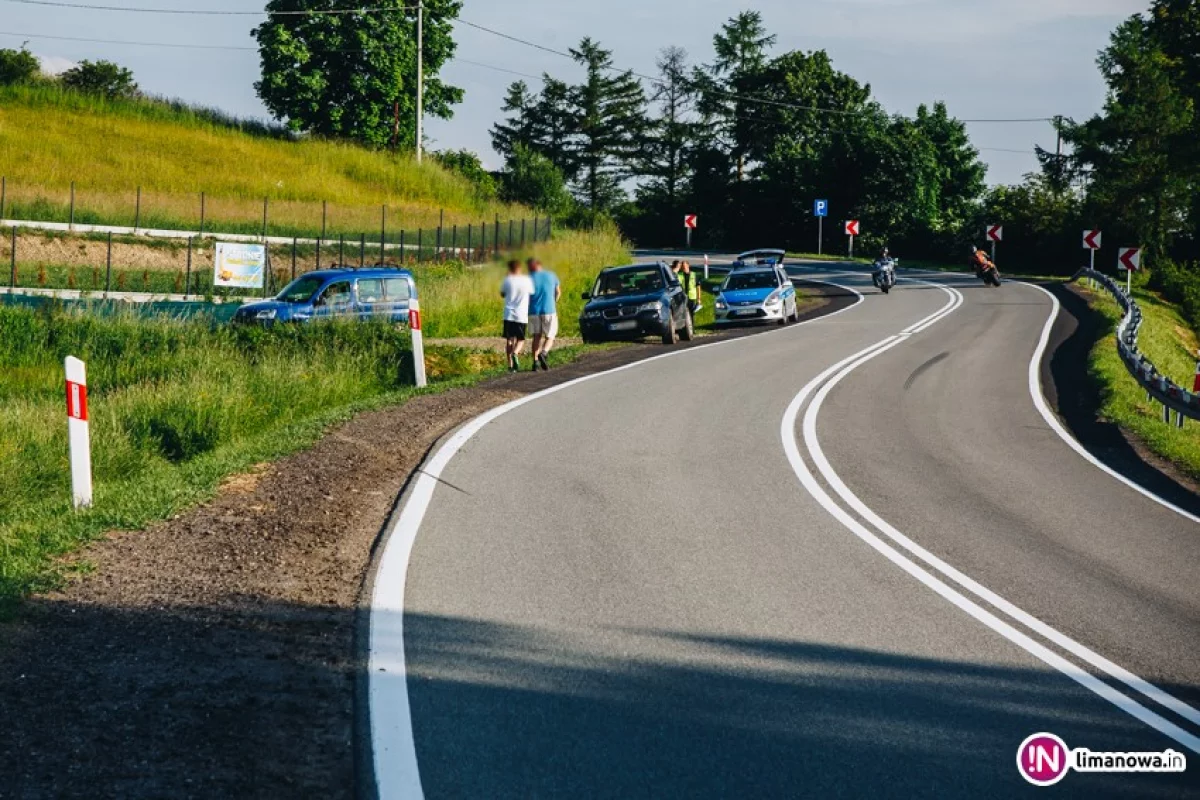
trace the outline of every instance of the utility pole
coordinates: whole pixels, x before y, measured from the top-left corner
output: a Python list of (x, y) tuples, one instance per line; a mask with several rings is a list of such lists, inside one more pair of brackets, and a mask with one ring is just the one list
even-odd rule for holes
[(423, 0), (418, 0), (417, 31), (417, 102), (416, 147), (416, 159), (418, 164), (422, 163), (423, 149), (423, 101), (424, 97), (423, 74)]

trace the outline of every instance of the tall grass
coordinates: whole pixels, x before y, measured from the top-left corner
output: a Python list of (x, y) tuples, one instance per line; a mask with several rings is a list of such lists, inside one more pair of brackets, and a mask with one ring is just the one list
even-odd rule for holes
[(378, 231), (385, 204), (392, 229), (436, 226), (443, 208), (449, 225), (534, 216), (528, 210), (481, 199), (472, 183), (446, 171), (431, 160), (418, 166), (412, 158), (371, 151), (352, 144), (308, 139), (273, 138), (246, 132), (216, 114), (156, 101), (101, 99), (45, 85), (0, 88), (0, 174), (8, 178), (6, 217), (66, 219), (71, 181), (76, 184), (76, 222), (132, 226), (135, 217), (136, 188), (143, 187), (141, 227), (196, 229), (200, 221), (200, 192), (206, 192), (206, 229), (257, 232), (261, 227), (264, 198), (270, 198), (269, 219), (278, 235), (310, 235), (322, 230), (322, 201), (327, 201), (326, 227), (328, 233)]
[[(223, 476), (314, 440), (323, 425), (357, 408), (396, 400), (410, 394), (411, 357), (407, 333), (385, 325), (338, 324), (265, 330), (119, 315), (107, 318), (49, 308), (37, 311), (0, 305), (0, 533), (0, 606), (47, 583), (49, 560), (103, 530), (132, 528), (175, 512), (210, 493)], [(62, 394), (62, 358), (73, 354), (88, 363), (92, 442), (96, 491), (94, 511), (76, 515), (69, 507), (66, 430)], [(430, 353), (431, 380), (447, 381), (499, 367), (476, 354), (436, 348)]]
[[(427, 334), (434, 337), (457, 337), (498, 336), (501, 327), (502, 307), (499, 291), (505, 272), (504, 264), (496, 263), (480, 269), (451, 269), (440, 274), (427, 268), (417, 275), (424, 306), (428, 311), (424, 325)], [(568, 232), (559, 234), (551, 241), (538, 244), (530, 252), (558, 275), (562, 284), (563, 296), (558, 309), (562, 336), (578, 336), (578, 317), (583, 305), (581, 294), (590, 289), (600, 267), (629, 263), (631, 257), (628, 246), (611, 229), (593, 232)]]

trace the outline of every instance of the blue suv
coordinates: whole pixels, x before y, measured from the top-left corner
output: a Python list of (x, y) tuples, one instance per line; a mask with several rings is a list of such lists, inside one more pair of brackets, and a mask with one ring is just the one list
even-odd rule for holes
[(246, 304), (239, 308), (233, 321), (237, 323), (268, 325), (278, 322), (309, 322), (315, 320), (335, 318), (362, 319), (379, 319), (395, 322), (407, 322), (410, 302), (418, 296), (413, 274), (407, 270), (380, 266), (360, 269), (332, 268), (308, 273), (291, 282), (275, 298)]

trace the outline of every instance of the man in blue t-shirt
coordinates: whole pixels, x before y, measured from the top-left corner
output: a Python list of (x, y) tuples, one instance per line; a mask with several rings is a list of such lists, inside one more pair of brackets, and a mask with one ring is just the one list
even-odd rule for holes
[(534, 358), (533, 370), (536, 371), (539, 365), (545, 372), (549, 369), (546, 356), (550, 351), (558, 331), (557, 303), (562, 293), (560, 282), (556, 274), (543, 268), (539, 260), (531, 257), (527, 262), (528, 271), (533, 284), (534, 290), (529, 302), (529, 331), (532, 336), (532, 354)]

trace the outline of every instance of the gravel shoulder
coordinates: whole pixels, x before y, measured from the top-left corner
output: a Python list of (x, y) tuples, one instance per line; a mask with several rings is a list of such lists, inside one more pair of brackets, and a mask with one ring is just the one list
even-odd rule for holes
[[(360, 597), (376, 541), (410, 475), (441, 436), (488, 408), (551, 385), (661, 353), (661, 346), (644, 344), (598, 351), (554, 372), (509, 375), (471, 387), (417, 397), (395, 408), (363, 414), (331, 431), (313, 448), (229, 481), (214, 501), (143, 532), (114, 533), (77, 556), (92, 567), (61, 592), (31, 599), (14, 619), (0, 626), (0, 798), (87, 797), (354, 797), (357, 791), (355, 736), (356, 634)], [(808, 318), (848, 306), (854, 298), (826, 287), (829, 297), (805, 310)], [(742, 329), (724, 336), (752, 335), (757, 329)]]

